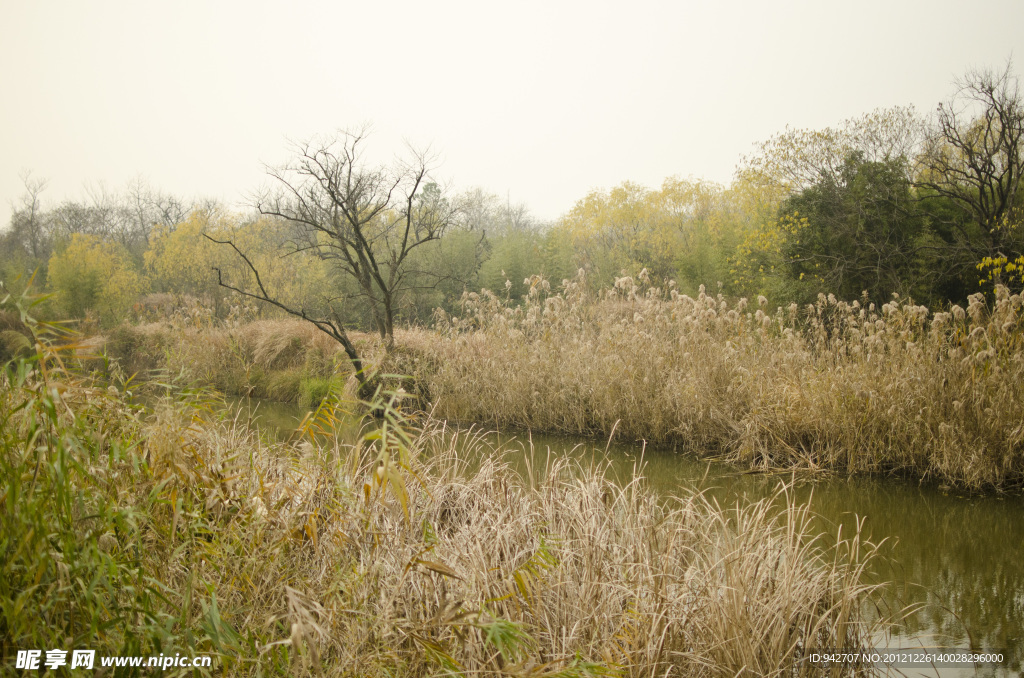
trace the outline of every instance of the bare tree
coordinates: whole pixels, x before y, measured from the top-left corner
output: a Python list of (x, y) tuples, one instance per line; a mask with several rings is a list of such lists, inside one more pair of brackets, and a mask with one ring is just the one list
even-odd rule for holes
[(45, 216), (42, 207), (41, 195), (48, 184), (48, 180), (33, 177), (31, 172), (26, 170), (21, 173), (20, 177), (23, 183), (24, 191), (20, 205), (12, 207), (11, 227), (15, 238), (21, 240), (25, 248), (34, 260), (39, 261), (45, 260), (49, 255), (49, 242), (46, 231)]
[(458, 196), (459, 210), (459, 219), (463, 228), (479, 232), (487, 236), (500, 236), (510, 232), (529, 231), (539, 226), (524, 202), (512, 203), (510, 197), (502, 198), (479, 187), (476, 187), (465, 191)]
[[(297, 144), (295, 160), (280, 168), (268, 168), (268, 173), (275, 181), (275, 188), (256, 195), (255, 206), (261, 214), (284, 219), (293, 226), (293, 234), (282, 255), (306, 252), (328, 262), (355, 281), (375, 327), (388, 351), (393, 347), (395, 315), (399, 293), (409, 284), (407, 261), (412, 251), (428, 242), (439, 240), (454, 222), (455, 209), (430, 177), (430, 156), (415, 152), (410, 159), (387, 166), (366, 166), (362, 155), (366, 134), (365, 130)], [(215, 241), (232, 247), (252, 272), (257, 288), (243, 289), (226, 282), (218, 269), (219, 284), (247, 296), (264, 301), (313, 324), (343, 345), (363, 385), (362, 363), (345, 329), (343, 297), (328, 299), (316, 308), (288, 306), (266, 289), (253, 262), (231, 240)]]
[(940, 104), (920, 159), (921, 165), (916, 186), (928, 189), (959, 204), (980, 227), (989, 253), (1002, 247), (1008, 229), (1002, 228), (1004, 221), (1019, 204), (1018, 194), (1024, 167), (1024, 109), (1017, 77), (1012, 74), (1012, 63), (1002, 71), (972, 70), (956, 82), (957, 89), (950, 101)]
[(132, 250), (134, 243), (141, 242), (143, 251), (147, 246), (154, 227), (172, 227), (186, 220), (192, 209), (209, 211), (215, 208), (215, 204), (186, 203), (177, 197), (163, 193), (153, 188), (139, 175), (128, 182), (123, 193), (118, 199), (123, 218), (128, 224), (127, 231), (130, 235), (125, 244)]

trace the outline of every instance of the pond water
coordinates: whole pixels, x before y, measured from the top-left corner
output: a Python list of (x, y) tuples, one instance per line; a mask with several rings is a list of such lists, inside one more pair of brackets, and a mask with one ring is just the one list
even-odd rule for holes
[[(884, 612), (913, 608), (886, 644), (890, 647), (946, 647), (1003, 652), (1006, 661), (998, 669), (903, 669), (905, 675), (992, 676), (1022, 675), (1024, 661), (1024, 497), (971, 497), (945, 492), (934, 486), (893, 478), (835, 477), (808, 479), (741, 473), (729, 465), (699, 460), (687, 454), (647, 447), (640, 443), (606, 442), (519, 432), (493, 432), (489, 439), (524, 451), (508, 458), (523, 467), (531, 446), (536, 460), (550, 453), (606, 463), (613, 479), (630, 479), (634, 468), (641, 467), (651, 486), (663, 495), (692, 490), (705, 491), (724, 507), (743, 498), (757, 500), (774, 495), (782, 481), (794, 481), (791, 492), (798, 502), (810, 501), (817, 529), (833, 536), (840, 525), (847, 535), (863, 520), (863, 534), (880, 547), (872, 577), (889, 582), (880, 601)], [(233, 405), (272, 435), (289, 435), (306, 411), (293, 404), (235, 400)]]

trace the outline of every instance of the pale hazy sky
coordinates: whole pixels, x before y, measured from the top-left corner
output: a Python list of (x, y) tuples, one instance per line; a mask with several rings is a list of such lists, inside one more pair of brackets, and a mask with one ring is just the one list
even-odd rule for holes
[(1013, 55), (1017, 74), (1024, 74), (1024, 0), (951, 1), (675, 2), (447, 2), (302, 2), (214, 1), (195, 2), (0, 0), (0, 224), (8, 223), (10, 202), (21, 194), (20, 171), (50, 179), (43, 200), (49, 205), (84, 196), (83, 185), (101, 183), (114, 190), (140, 174), (156, 188), (186, 197), (209, 196), (234, 204), (265, 182), (263, 163), (279, 164), (288, 158), (287, 141), (371, 122), (374, 130), (367, 147), (380, 160), (388, 160), (405, 140), (441, 153), (440, 176), (457, 188), (477, 186), (527, 204), (538, 218), (556, 218), (590, 190), (630, 180), (653, 186), (672, 174), (728, 182), (742, 154), (788, 126), (820, 128), (880, 107), (912, 104), (925, 113), (950, 94), (952, 80), (970, 66), (1000, 67)]

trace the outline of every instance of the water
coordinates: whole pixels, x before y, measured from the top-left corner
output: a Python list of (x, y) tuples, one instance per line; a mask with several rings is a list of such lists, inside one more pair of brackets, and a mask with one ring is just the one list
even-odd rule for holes
[[(1024, 497), (969, 497), (943, 491), (934, 486), (899, 479), (830, 477), (816, 480), (741, 473), (729, 466), (639, 444), (617, 442), (610, 444), (567, 437), (515, 433), (492, 433), (489, 440), (523, 449), (523, 454), (510, 454), (511, 461), (523, 464), (531, 442), (536, 461), (548, 453), (609, 464), (609, 475), (620, 480), (630, 478), (635, 467), (641, 467), (652, 488), (666, 496), (692, 490), (704, 491), (725, 507), (743, 497), (754, 501), (774, 495), (781, 481), (794, 481), (791, 493), (799, 502), (812, 501), (816, 529), (833, 536), (841, 525), (844, 535), (854, 531), (861, 519), (863, 534), (880, 547), (872, 576), (890, 583), (880, 601), (883, 612), (912, 609), (888, 641), (890, 647), (940, 646), (1004, 652), (1005, 664), (998, 670), (932, 669), (904, 669), (906, 675), (968, 676), (979, 675), (1020, 675), (1024, 666)], [(306, 412), (298, 406), (262, 401), (253, 406), (237, 400), (235, 404), (245, 415), (254, 411), (256, 424), (279, 435), (289, 433)]]

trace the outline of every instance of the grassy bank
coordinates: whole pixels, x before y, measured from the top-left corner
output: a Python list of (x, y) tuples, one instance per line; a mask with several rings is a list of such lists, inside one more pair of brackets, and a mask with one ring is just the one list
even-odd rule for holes
[[(556, 462), (523, 478), (491, 454), (472, 450), (480, 441), (458, 441), (437, 421), (414, 426), (391, 406), (356, 445), (345, 445), (328, 434), (337, 415), (332, 397), (306, 425), (306, 439), (270, 446), (245, 427), (220, 418), (217, 402), (179, 395), (145, 419), (115, 390), (62, 369), (52, 351), (46, 359), (17, 362), (0, 377), (3, 494), (0, 498), (0, 646), (5, 667), (19, 648), (88, 647), (103, 655), (216, 654), (212, 673), (237, 675), (421, 676), (497, 674), (515, 676), (729, 676), (818, 675), (795, 659), (799, 648), (861, 646), (873, 630), (859, 615), (869, 590), (860, 576), (869, 557), (854, 536), (829, 549), (809, 532), (807, 509), (790, 505), (779, 512), (764, 502), (724, 510), (695, 495), (659, 502), (640, 479), (617, 487), (596, 470)], [(475, 474), (464, 472), (467, 457), (485, 459)]]
[(460, 316), (441, 319), (442, 340), (429, 335), (411, 338), (430, 359), (429, 384), (438, 417), (605, 436), (614, 430), (624, 436), (720, 453), (745, 466), (762, 469), (797, 467), (855, 473), (896, 471), (972, 489), (1021, 487), (1024, 476), (1024, 328), (1021, 297), (999, 288), (992, 304), (975, 294), (969, 306), (937, 313), (898, 298), (882, 306), (822, 297), (813, 306), (769, 309), (765, 300), (731, 302), (702, 292), (696, 299), (624, 278), (598, 298), (588, 297), (578, 281), (559, 294), (547, 292), (544, 281), (536, 281), (526, 305), (513, 307), (491, 295), (468, 295)]
[[(225, 394), (261, 398), (316, 407), (331, 389), (341, 387), (352, 370), (338, 344), (306, 322), (289, 319), (256, 321), (230, 325), (215, 322), (204, 316), (193, 318), (177, 316), (158, 322), (118, 326), (103, 338), (104, 349), (122, 376), (140, 375), (142, 379), (151, 379), (155, 371), (162, 372), (161, 378), (175, 378), (212, 387)], [(357, 339), (361, 349), (367, 350), (369, 342), (364, 335)]]
[[(578, 280), (556, 295), (537, 279), (525, 304), (514, 305), (489, 294), (466, 296), (459, 315), (439, 318), (437, 329), (398, 332), (396, 349), (382, 370), (414, 376), (417, 392), (439, 418), (605, 437), (612, 434), (724, 456), (743, 466), (765, 470), (795, 467), (853, 473), (902, 473), (971, 490), (1010, 490), (1024, 487), (1024, 313), (1021, 298), (999, 287), (994, 301), (975, 295), (968, 307), (936, 312), (899, 298), (881, 306), (821, 297), (815, 305), (770, 309), (764, 299), (731, 301), (702, 293), (696, 299), (625, 278), (595, 298)], [(314, 405), (348, 374), (348, 362), (328, 338), (302, 322), (280, 319), (227, 327), (163, 323), (121, 328), (108, 336), (108, 351), (127, 372), (159, 367), (232, 393)], [(371, 364), (380, 365), (383, 353), (371, 336), (361, 335), (356, 340)]]

